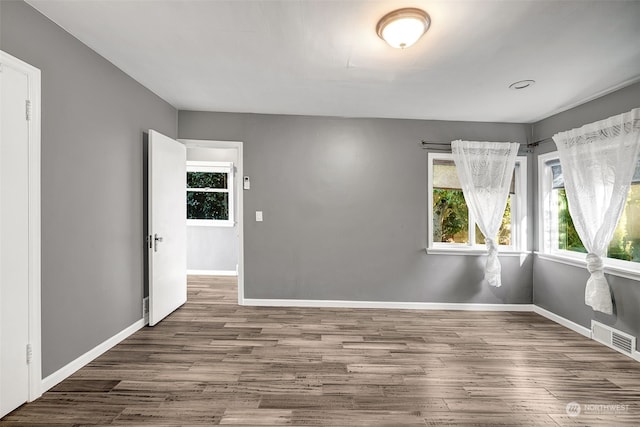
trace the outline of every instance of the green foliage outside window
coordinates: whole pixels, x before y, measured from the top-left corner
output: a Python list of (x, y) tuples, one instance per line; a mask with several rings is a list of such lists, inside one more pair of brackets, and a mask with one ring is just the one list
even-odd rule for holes
[(187, 188), (206, 189), (227, 189), (227, 173), (223, 172), (187, 172)]
[(223, 172), (187, 172), (187, 192), (186, 196), (187, 210), (187, 219), (216, 220), (229, 220), (229, 192), (207, 191), (201, 190), (223, 189), (227, 189), (228, 184), (227, 179), (228, 174)]
[(571, 216), (569, 212), (565, 188), (557, 189), (558, 193), (558, 248), (562, 250), (566, 250), (585, 253), (587, 252), (576, 230)]
[[(433, 236), (434, 242), (462, 243), (468, 243), (469, 214), (467, 205), (462, 190), (454, 189), (433, 189)], [(500, 245), (511, 245), (511, 197), (509, 197), (497, 239)], [(476, 225), (476, 244), (482, 244), (486, 243), (484, 237)]]
[(433, 236), (434, 242), (443, 242), (468, 243), (468, 208), (465, 201), (462, 190), (440, 189), (433, 189), (433, 224), (434, 232)]
[[(619, 221), (608, 249), (606, 257), (628, 261), (640, 262), (640, 183), (632, 184), (623, 213)], [(561, 187), (558, 191), (558, 249), (585, 253), (587, 252), (576, 230), (568, 209), (568, 204), (565, 189)]]
[(228, 207), (228, 193), (195, 192), (189, 191), (187, 194), (187, 219), (225, 220), (229, 220)]

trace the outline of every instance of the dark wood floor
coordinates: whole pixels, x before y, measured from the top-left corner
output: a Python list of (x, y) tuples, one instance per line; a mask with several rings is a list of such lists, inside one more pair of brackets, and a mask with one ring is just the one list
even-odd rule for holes
[[(113, 425), (208, 425), (212, 424), (269, 425), (484, 425), (491, 426), (552, 425), (640, 425), (640, 364), (533, 313), (243, 307), (237, 306), (235, 279), (190, 277), (189, 302), (157, 326), (142, 329), (33, 402), (25, 405), (2, 419), (0, 426)], [(581, 404), (581, 414), (571, 418), (565, 409), (571, 401)]]

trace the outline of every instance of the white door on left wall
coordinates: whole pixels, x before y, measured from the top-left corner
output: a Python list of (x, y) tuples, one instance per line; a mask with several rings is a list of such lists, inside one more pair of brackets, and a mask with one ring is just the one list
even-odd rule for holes
[(148, 168), (148, 191), (149, 233), (148, 237), (149, 263), (149, 325), (153, 326), (186, 302), (187, 298), (186, 263), (186, 149), (185, 145), (153, 130), (149, 130)]
[(29, 400), (29, 369), (28, 365), (29, 323), (29, 129), (28, 117), (29, 83), (28, 75), (8, 64), (2, 63), (0, 70), (0, 98), (1, 102), (0, 119), (1, 136), (0, 141), (0, 418), (25, 402)]

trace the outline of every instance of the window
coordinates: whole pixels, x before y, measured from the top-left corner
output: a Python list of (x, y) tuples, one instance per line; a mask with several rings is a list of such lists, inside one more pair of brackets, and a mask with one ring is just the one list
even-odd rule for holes
[[(480, 231), (467, 207), (458, 177), (453, 157), (450, 153), (429, 153), (428, 161), (429, 205), (429, 253), (435, 253), (440, 251), (485, 252), (485, 239)], [(526, 250), (526, 158), (519, 156), (516, 160), (516, 164), (502, 224), (497, 237), (500, 251), (521, 251)]]
[(187, 166), (187, 186), (186, 190), (187, 220), (187, 225), (234, 226), (233, 201), (233, 164), (225, 162), (198, 162), (188, 161)]
[[(541, 232), (540, 241), (540, 252), (551, 255), (566, 256), (583, 259), (586, 251), (575, 228), (569, 212), (562, 171), (557, 151), (539, 156), (539, 185), (540, 227)], [(637, 269), (640, 264), (640, 162), (636, 169), (624, 209), (608, 248), (606, 265)]]

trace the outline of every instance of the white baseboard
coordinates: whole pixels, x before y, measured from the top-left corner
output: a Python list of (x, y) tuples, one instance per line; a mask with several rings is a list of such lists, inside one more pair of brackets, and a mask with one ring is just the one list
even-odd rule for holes
[(529, 312), (533, 311), (533, 304), (493, 304), (471, 303), (430, 303), (408, 302), (368, 301), (332, 300), (309, 300), (287, 299), (261, 299), (245, 298), (242, 305), (251, 306), (295, 307), (316, 307), (339, 308), (365, 308), (398, 309), (433, 310), (457, 310), (480, 311), (522, 311)]
[(237, 271), (233, 270), (187, 270), (187, 274), (190, 275), (216, 276), (236, 276), (238, 275)]
[[(593, 339), (590, 328), (585, 327), (556, 314), (536, 305), (533, 305), (533, 311), (538, 314), (544, 317), (570, 329), (588, 338)], [(633, 353), (629, 356), (635, 360), (640, 362), (640, 352), (633, 348)], [(599, 344), (606, 345), (601, 343)]]
[(588, 338), (591, 338), (591, 331), (590, 329), (573, 322), (567, 319), (536, 305), (533, 306), (533, 311), (538, 314), (561, 325), (566, 327)]
[(48, 376), (42, 379), (41, 388), (42, 394), (62, 381), (70, 376), (78, 370), (104, 353), (137, 331), (145, 326), (145, 320), (141, 319), (82, 355)]
[[(428, 303), (406, 302), (362, 301), (330, 300), (308, 300), (286, 299), (261, 299), (245, 298), (239, 305), (252, 306), (295, 307), (358, 308), (398, 309), (433, 310), (456, 310), (479, 311), (509, 311), (534, 312), (552, 321), (570, 329), (586, 337), (591, 339), (591, 330), (534, 304), (493, 304), (471, 303)], [(640, 352), (635, 349), (632, 358), (640, 362)]]

